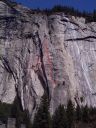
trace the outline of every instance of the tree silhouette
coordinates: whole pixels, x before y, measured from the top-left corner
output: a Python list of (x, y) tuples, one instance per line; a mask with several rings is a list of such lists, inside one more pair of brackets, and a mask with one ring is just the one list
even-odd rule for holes
[(0, 102), (0, 120), (4, 122), (5, 124), (7, 121), (8, 117), (11, 117), (11, 111), (12, 105), (10, 104)]
[(82, 121), (86, 122), (87, 124), (89, 120), (89, 109), (87, 105), (83, 107), (82, 108)]
[(51, 128), (67, 128), (67, 123), (66, 112), (63, 105), (59, 105), (59, 106), (56, 110), (53, 116), (52, 121), (52, 125), (53, 127)]
[(76, 121), (81, 121), (82, 115), (81, 109), (79, 105), (77, 105), (76, 110)]
[(71, 100), (69, 100), (67, 106), (67, 111), (66, 109), (67, 117), (67, 126), (68, 128), (72, 128), (74, 125), (74, 105), (73, 105)]
[(32, 128), (51, 128), (51, 118), (49, 110), (49, 101), (48, 96), (45, 92), (41, 99), (41, 102), (40, 107), (39, 107), (37, 112), (34, 118), (34, 120)]

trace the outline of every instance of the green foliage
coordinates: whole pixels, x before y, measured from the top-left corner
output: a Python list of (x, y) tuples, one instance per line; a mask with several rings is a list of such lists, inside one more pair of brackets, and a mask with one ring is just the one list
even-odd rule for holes
[(16, 118), (16, 124), (17, 128), (20, 128), (21, 123), (25, 124), (26, 126), (26, 128), (32, 128), (32, 126), (30, 122), (29, 114), (27, 110), (23, 111), (22, 108), (21, 104), (19, 103), (21, 103), (19, 98), (17, 97), (16, 97), (13, 104), (9, 104), (3, 103), (0, 102), (0, 120), (5, 123), (7, 123), (7, 121), (9, 117)]
[(23, 121), (22, 124), (23, 122), (26, 126), (26, 128), (32, 128), (32, 125), (30, 119), (28, 110), (26, 110), (23, 112), (22, 119), (23, 117)]
[(77, 17), (84, 17), (86, 21), (86, 23), (91, 22), (96, 22), (96, 11), (95, 9), (92, 13), (84, 12), (86, 11), (82, 12), (81, 12), (78, 10), (73, 8), (73, 7), (66, 6), (56, 5), (58, 6), (54, 6), (53, 8), (49, 10), (48, 9), (42, 10), (48, 15), (49, 15), (56, 12), (63, 12), (67, 15), (71, 15)]
[(18, 97), (16, 97), (13, 104), (12, 105), (0, 102), (0, 120), (6, 123), (8, 118), (11, 117), (17, 118), (16, 119), (16, 124), (17, 128), (20, 128), (21, 123), (24, 123), (26, 126), (26, 128), (74, 128), (74, 126), (78, 126), (78, 123), (85, 124), (95, 124), (92, 126), (96, 126), (96, 124), (93, 122), (96, 122), (96, 108), (88, 108), (87, 104), (86, 106), (79, 107), (81, 106), (77, 105), (76, 110), (73, 105), (70, 99), (67, 105), (66, 110), (63, 105), (59, 105), (59, 106), (56, 110), (53, 116), (52, 115), (52, 120), (51, 118), (49, 110), (49, 100), (47, 94), (45, 93), (42, 97), (40, 107), (39, 107), (34, 119), (33, 125), (31, 124), (29, 114), (27, 110), (23, 111), (22, 108), (20, 100)]
[(95, 21), (96, 23), (96, 10), (94, 10), (93, 13), (93, 21)]
[(46, 93), (42, 96), (41, 101), (40, 107), (39, 107), (37, 112), (35, 116), (32, 128), (51, 128), (51, 118), (49, 110), (49, 100), (47, 94)]
[(76, 121), (81, 121), (82, 117), (82, 113), (81, 109), (79, 105), (77, 105), (75, 114), (76, 116)]
[(81, 16), (82, 15), (81, 12), (80, 12), (72, 7), (65, 6), (57, 5), (58, 6), (54, 6), (52, 9), (52, 12), (64, 12), (65, 14), (77, 16)]
[(26, 128), (30, 128), (31, 126), (31, 124), (29, 116), (29, 112), (27, 110), (23, 111), (22, 108), (21, 103), (19, 97), (16, 97), (13, 104), (11, 111), (11, 113), (12, 117), (16, 118), (16, 124), (17, 128), (19, 128), (21, 124), (22, 123), (26, 125)]
[(67, 111), (66, 109), (67, 115), (67, 124), (68, 126), (66, 127), (71, 128), (72, 128), (74, 124), (74, 105), (73, 105), (71, 100), (69, 100), (67, 106)]
[(11, 104), (1, 103), (0, 101), (0, 120), (3, 120), (1, 121), (6, 122), (9, 116), (10, 118), (11, 115), (11, 111), (12, 105)]
[(23, 113), (22, 108), (20, 103), (21, 103), (19, 99), (17, 98), (19, 97), (16, 97), (13, 104), (11, 112), (12, 113), (12, 117), (16, 118), (16, 124), (17, 128), (19, 128), (21, 123), (23, 123)]
[(60, 105), (56, 110), (53, 116), (52, 121), (52, 128), (67, 128), (67, 123), (66, 112), (63, 105)]
[(52, 121), (52, 128), (76, 128), (74, 127), (79, 128), (78, 124), (79, 125), (80, 124), (82, 125), (81, 127), (83, 128), (83, 123), (84, 124), (88, 125), (89, 123), (92, 124), (92, 126), (96, 126), (96, 122), (94, 125), (93, 124), (96, 120), (96, 108), (88, 108), (87, 104), (86, 106), (84, 106), (80, 107), (78, 104), (76, 108), (74, 108), (74, 106), (71, 101), (70, 99), (67, 105), (67, 107), (65, 110), (64, 107), (65, 106), (61, 105), (56, 109), (56, 110), (53, 116)]
[(87, 105), (83, 107), (82, 108), (82, 121), (86, 122), (87, 124), (89, 120), (89, 109)]

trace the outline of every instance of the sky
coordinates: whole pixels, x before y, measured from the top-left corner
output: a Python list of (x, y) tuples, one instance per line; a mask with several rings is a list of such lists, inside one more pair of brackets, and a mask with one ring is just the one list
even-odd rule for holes
[(47, 8), (51, 8), (55, 5), (59, 5), (57, 4), (61, 5), (65, 5), (73, 7), (80, 10), (80, 11), (84, 11), (84, 10), (89, 12), (94, 10), (95, 8), (96, 10), (96, 0), (14, 0), (25, 5), (26, 6), (30, 7), (31, 8), (41, 8), (42, 9)]

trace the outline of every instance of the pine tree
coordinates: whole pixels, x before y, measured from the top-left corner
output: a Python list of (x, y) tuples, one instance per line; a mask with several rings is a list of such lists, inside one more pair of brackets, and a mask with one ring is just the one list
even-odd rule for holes
[(79, 105), (77, 105), (76, 110), (76, 121), (81, 121), (82, 115), (81, 109)]
[(22, 108), (20, 102), (19, 98), (17, 97), (16, 97), (13, 104), (11, 112), (12, 117), (16, 118), (16, 124), (17, 128), (19, 128), (21, 123), (23, 122), (22, 114), (23, 114)]
[(67, 128), (67, 123), (66, 116), (66, 112), (63, 105), (59, 105), (59, 106), (56, 110), (53, 116), (52, 122), (53, 120), (52, 124), (53, 128)]
[(82, 107), (82, 119), (84, 122), (88, 123), (89, 119), (89, 110), (87, 105), (84, 107)]
[(22, 116), (24, 125), (25, 123), (26, 128), (32, 128), (32, 123), (31, 123), (29, 114), (28, 110), (26, 110), (22, 113), (23, 115)]
[(0, 120), (5, 123), (7, 122), (8, 117), (12, 116), (11, 115), (11, 111), (12, 105), (10, 104), (0, 102)]
[(49, 110), (49, 100), (47, 94), (46, 93), (42, 96), (41, 101), (41, 103), (39, 108), (34, 118), (34, 120), (32, 128), (51, 128), (51, 118)]
[(93, 13), (93, 21), (96, 22), (96, 10), (94, 10)]
[(16, 97), (12, 106), (11, 111), (11, 117), (16, 118), (16, 127), (19, 128), (20, 128), (21, 124), (22, 123), (26, 125), (26, 128), (31, 128), (32, 126), (31, 122), (30, 121), (29, 114), (28, 110), (24, 110), (24, 112), (20, 103), (20, 99), (17, 97)]
[(67, 106), (67, 112), (66, 110), (67, 116), (67, 126), (68, 128), (72, 128), (74, 125), (74, 105), (73, 105), (71, 100), (69, 100)]

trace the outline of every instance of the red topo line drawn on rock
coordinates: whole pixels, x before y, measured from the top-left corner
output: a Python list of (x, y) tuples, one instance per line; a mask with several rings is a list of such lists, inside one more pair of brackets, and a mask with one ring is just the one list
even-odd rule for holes
[(43, 42), (46, 56), (49, 66), (50, 70), (49, 69), (50, 72), (49, 73), (51, 80), (51, 81), (53, 84), (54, 85), (55, 84), (56, 86), (56, 82), (53, 78), (53, 72), (52, 74), (53, 66), (52, 61), (51, 61), (49, 53), (51, 53), (49, 51), (48, 44), (48, 40), (45, 36), (45, 38)]

